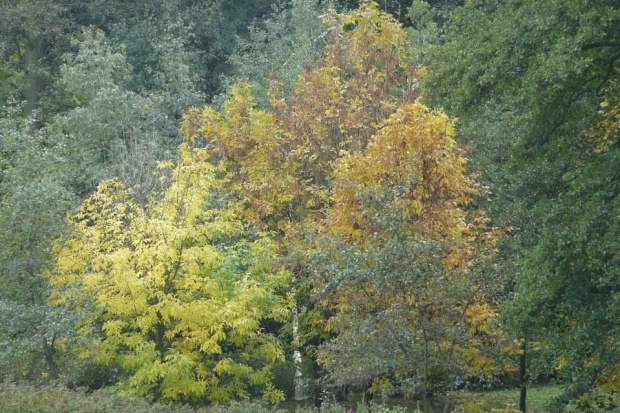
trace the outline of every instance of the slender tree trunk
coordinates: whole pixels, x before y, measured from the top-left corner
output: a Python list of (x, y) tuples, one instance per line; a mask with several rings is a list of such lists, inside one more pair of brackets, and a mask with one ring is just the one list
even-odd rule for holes
[(424, 392), (424, 413), (434, 413), (433, 399), (433, 395), (427, 390), (429, 389), (425, 387)]
[(303, 398), (305, 394), (303, 373), (302, 370), (302, 357), (300, 349), (299, 328), (299, 324), (296, 289), (296, 276), (293, 274), (292, 285), (292, 291), (295, 302), (292, 311), (292, 330), (294, 351), (293, 352), (294, 374), (294, 398), (299, 399)]
[(43, 81), (40, 71), (40, 60), (43, 56), (44, 52), (43, 42), (38, 37), (32, 37), (27, 40), (24, 53), (25, 67), (25, 74), (24, 95), (25, 99), (24, 114), (28, 116), (36, 109), (38, 105), (39, 95), (41, 92)]
[(527, 382), (526, 369), (527, 365), (526, 361), (526, 350), (527, 344), (524, 338), (521, 344), (520, 365), (520, 373), (519, 375), (521, 387), (520, 394), (520, 400), (519, 407), (521, 412), (526, 413), (526, 406), (527, 386)]
[(43, 341), (43, 350), (48, 372), (49, 372), (52, 379), (54, 380), (58, 379), (59, 375), (59, 371), (58, 366), (56, 361), (55, 346), (54, 347), (55, 335), (50, 344), (44, 336)]

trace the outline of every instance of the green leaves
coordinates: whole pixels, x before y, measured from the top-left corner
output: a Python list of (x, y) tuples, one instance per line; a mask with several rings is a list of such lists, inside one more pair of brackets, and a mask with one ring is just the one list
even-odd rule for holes
[(549, 344), (546, 350), (550, 355), (559, 375), (574, 383), (570, 393), (572, 397), (581, 396), (580, 403), (582, 409), (591, 409), (598, 391), (607, 393), (617, 385), (615, 360), (618, 356), (617, 340), (618, 300), (620, 287), (618, 274), (620, 274), (618, 221), (620, 178), (617, 171), (618, 149), (614, 148), (597, 157), (597, 163), (588, 165), (570, 193), (566, 194), (565, 201), (552, 206), (539, 242), (524, 266), (527, 271), (518, 285), (514, 299), (508, 303), (508, 315), (514, 317), (513, 324), (522, 325), (534, 333), (544, 331)]
[[(618, 286), (608, 278), (615, 270), (617, 243), (607, 241), (615, 236), (615, 204), (617, 175), (609, 169), (617, 155), (616, 101), (609, 92), (616, 89), (620, 11), (616, 2), (546, 1), (469, 2), (449, 13), (443, 29), (443, 42), (425, 48), (419, 54), (428, 64), (428, 74), (423, 81), (428, 101), (443, 104), (449, 112), (461, 118), (460, 139), (472, 147), (472, 165), (482, 169), (482, 179), (492, 187), (493, 196), (481, 201), (493, 221), (512, 227), (513, 231), (502, 242), (498, 267), (515, 285), (514, 296), (503, 304), (504, 331), (513, 338), (525, 338), (546, 343), (539, 359), (533, 363), (531, 371), (563, 375), (571, 390), (563, 402), (579, 398), (579, 411), (595, 404), (588, 392), (610, 387), (605, 384), (615, 374), (615, 368), (605, 368), (603, 363), (617, 364), (618, 350), (610, 343), (615, 335), (606, 314), (613, 314)], [(554, 365), (570, 366), (556, 371)]]

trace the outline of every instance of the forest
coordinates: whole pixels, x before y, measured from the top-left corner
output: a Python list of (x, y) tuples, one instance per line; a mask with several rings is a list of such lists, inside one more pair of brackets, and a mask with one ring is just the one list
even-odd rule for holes
[(1, 0), (0, 5), (0, 411), (5, 412), (482, 412), (581, 412), (620, 411), (620, 5), (617, 0), (43, 0)]

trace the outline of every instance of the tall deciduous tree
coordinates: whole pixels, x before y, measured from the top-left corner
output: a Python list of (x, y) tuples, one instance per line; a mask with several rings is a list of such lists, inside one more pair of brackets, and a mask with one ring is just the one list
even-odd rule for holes
[(497, 236), (496, 231), (485, 231), (486, 219), (479, 211), (468, 216), (467, 207), (481, 189), (466, 172), (462, 149), (453, 141), (454, 129), (451, 119), (440, 113), (433, 113), (420, 103), (403, 105), (383, 123), (364, 152), (343, 158), (334, 173), (333, 204), (328, 212), (324, 230), (331, 232), (317, 257), (318, 267), (322, 276), (316, 296), (335, 312), (327, 324), (337, 337), (321, 347), (320, 356), (339, 384), (371, 385), (371, 391), (397, 390), (420, 395), (425, 399), (425, 408), (432, 412), (435, 396), (451, 391), (455, 375), (492, 374), (496, 366), (484, 351), (485, 345), (497, 339), (489, 324), (496, 314), (492, 298), (495, 287), (483, 265), (490, 256)]
[[(308, 65), (293, 87), (292, 97), (287, 100), (281, 96), (277, 79), (272, 81), (270, 95), (271, 113), (255, 109), (249, 86), (242, 84), (234, 85), (221, 113), (209, 107), (202, 110), (192, 110), (186, 116), (182, 129), (186, 139), (200, 145), (204, 144), (221, 158), (229, 171), (230, 185), (237, 193), (244, 216), (256, 229), (270, 231), (276, 235), (288, 266), (293, 272), (296, 292), (307, 291), (307, 264), (303, 258), (304, 235), (315, 230), (317, 219), (322, 218), (329, 203), (329, 185), (335, 161), (348, 151), (362, 151), (376, 127), (400, 100), (412, 100), (413, 69), (408, 66), (405, 52), (405, 34), (394, 20), (380, 11), (376, 3), (368, 3), (358, 10), (345, 14), (329, 13), (324, 20), (327, 45), (324, 58), (315, 65)], [(302, 388), (299, 367), (300, 356), (296, 353), (298, 394)], [(297, 352), (304, 339), (295, 336)], [(300, 317), (306, 317), (306, 312), (299, 308)]]
[[(429, 102), (443, 105), (449, 113), (461, 118), (460, 139), (472, 147), (473, 164), (482, 169), (481, 179), (491, 185), (494, 194), (483, 202), (493, 220), (514, 229), (502, 243), (501, 254), (503, 271), (513, 279), (516, 291), (512, 304), (507, 304), (505, 330), (515, 336), (544, 340), (539, 367), (543, 374), (556, 374), (555, 366), (569, 364), (573, 368), (561, 369), (564, 373), (580, 369), (580, 377), (567, 375), (569, 398), (582, 396), (580, 409), (587, 409), (587, 393), (612, 372), (596, 361), (619, 356), (616, 348), (607, 344), (614, 335), (606, 314), (614, 314), (616, 286), (613, 282), (605, 288), (581, 288), (597, 279), (607, 279), (618, 250), (616, 243), (606, 244), (606, 236), (594, 236), (595, 229), (604, 215), (614, 227), (616, 177), (608, 168), (615, 155), (617, 117), (612, 115), (615, 105), (608, 92), (614, 88), (620, 51), (620, 9), (615, 1), (584, 2), (578, 1), (471, 1), (443, 16), (446, 24), (435, 44), (418, 55), (428, 66), (425, 93)], [(587, 351), (580, 346), (585, 331), (594, 339)], [(588, 302), (599, 309), (590, 311), (598, 316), (586, 317), (581, 311)], [(592, 246), (585, 247), (583, 239), (590, 236)]]
[[(406, 35), (398, 23), (373, 3), (366, 3), (358, 10), (346, 14), (330, 13), (324, 19), (329, 44), (322, 59), (315, 66), (309, 65), (294, 85), (290, 99), (280, 95), (277, 79), (273, 80), (270, 94), (271, 112), (256, 109), (248, 85), (240, 82), (233, 87), (221, 112), (209, 107), (190, 111), (186, 116), (182, 129), (187, 141), (214, 152), (226, 168), (228, 181), (248, 222), (258, 230), (266, 230), (276, 235), (285, 261), (294, 274), (299, 303), (309, 291), (308, 275), (311, 269), (307, 257), (307, 235), (329, 229), (347, 238), (373, 240), (373, 228), (399, 210), (405, 214), (398, 221), (409, 238), (406, 245), (415, 250), (417, 243), (428, 243), (428, 248), (421, 247), (435, 273), (425, 275), (430, 279), (457, 268), (453, 281), (460, 277), (468, 280), (458, 294), (447, 293), (453, 301), (443, 303), (441, 314), (447, 326), (476, 306), (486, 321), (493, 313), (485, 300), (477, 301), (476, 289), (484, 284), (466, 276), (476, 255), (477, 226), (483, 226), (484, 219), (467, 221), (463, 210), (478, 188), (464, 172), (464, 160), (452, 139), (453, 126), (447, 117), (433, 114), (420, 103), (414, 103), (417, 78), (406, 51)], [(324, 299), (333, 303), (323, 309), (339, 313), (333, 322), (356, 316), (353, 310), (337, 305), (339, 293), (332, 291)], [(388, 212), (372, 202), (358, 206), (358, 198), (374, 190), (376, 198), (389, 202)], [(308, 329), (325, 324), (314, 318), (305, 325), (306, 331), (292, 340), (303, 345), (303, 338), (311, 335)], [(387, 293), (375, 302), (383, 310), (400, 299)], [(363, 378), (342, 374), (340, 384), (368, 382)], [(450, 340), (444, 327), (436, 337), (436, 345), (445, 346)], [(338, 265), (345, 259), (331, 254), (324, 265)], [(468, 340), (454, 329), (453, 347)], [(346, 338), (331, 343), (341, 351), (346, 352)], [(342, 373), (339, 363), (329, 363), (326, 355), (322, 360), (333, 370)], [(395, 272), (402, 271), (412, 262), (406, 259), (397, 265)], [(472, 346), (470, 356), (478, 361), (485, 358)], [(369, 357), (381, 358), (375, 353), (362, 356), (358, 361), (363, 364)], [(427, 290), (418, 297), (421, 301), (434, 295)], [(448, 370), (456, 370), (456, 356), (449, 365)], [(343, 290), (351, 293), (350, 284), (344, 282)], [(431, 322), (442, 323), (428, 312)], [(409, 219), (416, 221), (417, 226), (406, 224)], [(415, 321), (402, 319), (403, 326)], [(350, 274), (355, 273), (355, 265), (351, 263)], [(411, 287), (403, 294), (415, 294)], [(364, 220), (363, 213), (374, 216)], [(394, 239), (385, 238), (393, 247)], [(324, 274), (339, 278), (327, 270)], [(321, 313), (316, 309), (305, 314)], [(343, 338), (349, 332), (342, 328)], [(412, 370), (403, 374), (410, 378)], [(396, 364), (396, 357), (387, 361)]]

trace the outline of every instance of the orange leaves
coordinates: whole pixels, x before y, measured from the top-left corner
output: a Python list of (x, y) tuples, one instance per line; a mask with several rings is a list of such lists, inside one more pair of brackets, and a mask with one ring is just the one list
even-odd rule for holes
[(362, 229), (371, 230), (364, 218), (363, 210), (369, 208), (385, 209), (388, 205), (399, 211), (406, 218), (415, 221), (420, 229), (432, 236), (452, 240), (462, 236), (467, 227), (463, 208), (470, 202), (470, 197), (479, 191), (474, 181), (465, 173), (466, 160), (452, 138), (455, 134), (453, 123), (445, 114), (432, 112), (421, 103), (417, 102), (412, 104), (404, 104), (385, 122), (385, 126), (378, 131), (363, 154), (359, 153), (344, 158), (338, 165), (334, 176), (333, 205), (328, 214), (327, 227), (354, 236)]
[(380, 11), (376, 3), (365, 3), (359, 9), (346, 14), (339, 14), (333, 13), (325, 19), (325, 23), (332, 26), (335, 32), (335, 36), (339, 36), (343, 39), (328, 48), (326, 62), (331, 65), (337, 66), (344, 63), (353, 70), (360, 79), (367, 79), (365, 83), (373, 89), (379, 90), (382, 84), (396, 80), (395, 72), (399, 69), (405, 69), (406, 65), (405, 45), (406, 45), (405, 33), (398, 22), (386, 13)]
[(405, 36), (399, 25), (388, 15), (379, 11), (375, 4), (369, 3), (362, 6), (359, 10), (344, 14), (331, 13), (325, 20), (326, 25), (331, 26), (332, 38), (323, 61), (319, 62), (317, 68), (307, 67), (305, 74), (300, 77), (294, 89), (292, 98), (287, 103), (287, 110), (279, 111), (278, 122), (292, 144), (296, 148), (305, 147), (309, 151), (298, 154), (299, 160), (305, 168), (313, 170), (311, 176), (320, 182), (328, 178), (340, 150), (361, 151), (365, 148), (378, 125), (397, 107), (398, 103), (412, 100), (410, 86), (416, 70), (407, 65), (405, 50)]
[(182, 130), (184, 137), (195, 146), (203, 145), (226, 163), (232, 185), (243, 200), (246, 218), (253, 223), (295, 233), (293, 221), (317, 221), (323, 218), (330, 201), (330, 184), (336, 161), (345, 153), (361, 153), (386, 118), (401, 104), (412, 99), (411, 87), (415, 70), (408, 65), (405, 50), (405, 34), (395, 20), (371, 3), (347, 14), (332, 13), (324, 20), (331, 35), (324, 59), (315, 66), (307, 65), (305, 74), (299, 78), (288, 101), (278, 97), (278, 80), (272, 79), (271, 99), (272, 113), (255, 110), (248, 84), (238, 83), (230, 90), (224, 109), (220, 112), (208, 107), (202, 110), (193, 109), (185, 115)]

